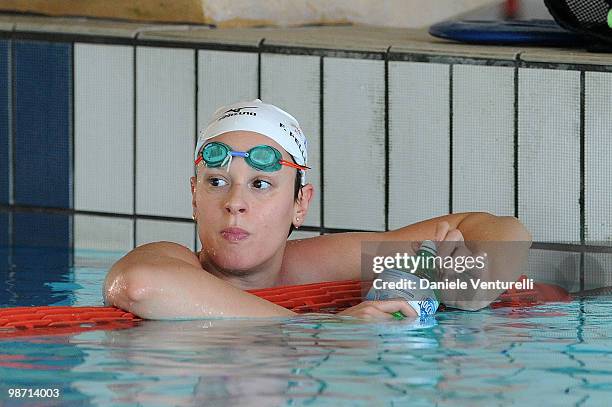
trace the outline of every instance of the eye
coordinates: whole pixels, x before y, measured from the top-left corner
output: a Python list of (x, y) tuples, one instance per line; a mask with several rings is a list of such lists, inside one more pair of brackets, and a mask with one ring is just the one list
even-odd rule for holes
[(209, 184), (214, 187), (222, 187), (228, 184), (227, 183), (223, 178), (210, 177), (208, 180)]
[(264, 180), (258, 179), (254, 181), (253, 182), (253, 187), (257, 189), (267, 189), (271, 187), (273, 185), (269, 182)]

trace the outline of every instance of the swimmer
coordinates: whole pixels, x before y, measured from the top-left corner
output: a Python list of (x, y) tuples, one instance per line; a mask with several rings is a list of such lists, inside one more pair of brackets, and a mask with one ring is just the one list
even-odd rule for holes
[[(357, 280), (361, 278), (361, 241), (419, 241), (428, 239), (447, 243), (447, 253), (466, 253), (465, 240), (525, 242), (516, 252), (505, 254), (506, 270), (515, 281), (519, 276), (531, 242), (531, 235), (516, 218), (478, 212), (450, 214), (386, 232), (363, 232), (330, 234), (301, 240), (288, 240), (288, 235), (303, 224), (314, 195), (314, 185), (307, 183), (308, 162), (307, 141), (297, 121), (285, 111), (257, 99), (228, 106), (216, 110), (208, 127), (200, 134), (194, 155), (197, 176), (190, 178), (193, 215), (203, 250), (196, 253), (181, 245), (169, 242), (150, 243), (135, 248), (114, 264), (107, 274), (104, 286), (104, 303), (124, 309), (146, 319), (186, 319), (220, 317), (278, 317), (295, 315), (291, 311), (246, 292), (244, 290), (328, 281)], [(403, 299), (382, 301), (367, 301), (345, 310), (339, 314), (368, 319), (393, 319), (393, 313), (399, 311), (409, 317), (417, 314)], [(474, 310), (488, 305), (496, 296), (465, 305), (443, 297), (445, 305)]]

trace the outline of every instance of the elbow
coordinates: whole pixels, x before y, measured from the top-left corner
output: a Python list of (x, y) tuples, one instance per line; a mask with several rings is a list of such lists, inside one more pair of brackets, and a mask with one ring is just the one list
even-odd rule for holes
[(513, 216), (499, 216), (486, 212), (473, 212), (468, 216), (470, 219), (470, 223), (475, 222), (491, 226), (490, 231), (494, 230), (493, 235), (489, 235), (490, 240), (496, 240), (520, 242), (527, 242), (530, 246), (532, 242), (532, 235), (525, 225), (517, 218)]
[(128, 311), (132, 312), (137, 304), (142, 302), (147, 299), (151, 291), (147, 284), (146, 270), (139, 268), (132, 267), (118, 271), (112, 269), (106, 277), (104, 288), (104, 301), (106, 305), (115, 306)]
[(530, 232), (527, 228), (518, 218), (512, 216), (502, 217), (508, 225), (508, 230), (511, 238), (509, 240), (524, 242), (528, 242), (530, 246), (532, 242), (532, 236)]

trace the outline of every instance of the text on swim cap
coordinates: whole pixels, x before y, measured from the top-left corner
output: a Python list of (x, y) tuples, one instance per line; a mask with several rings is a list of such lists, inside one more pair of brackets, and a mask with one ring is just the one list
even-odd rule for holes
[(245, 109), (254, 109), (258, 107), (242, 107), (240, 108), (236, 108), (227, 110), (217, 121), (233, 116), (240, 115), (250, 115), (255, 116), (258, 115), (254, 112), (244, 112), (240, 110)]

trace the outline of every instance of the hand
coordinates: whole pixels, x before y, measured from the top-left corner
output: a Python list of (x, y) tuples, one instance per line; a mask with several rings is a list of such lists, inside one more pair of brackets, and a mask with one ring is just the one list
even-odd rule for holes
[(437, 224), (434, 240), (437, 242), (438, 256), (443, 258), (447, 256), (471, 256), (472, 252), (466, 247), (463, 235), (459, 229), (450, 229), (449, 223), (444, 221)]
[(351, 316), (363, 319), (372, 320), (390, 320), (395, 318), (392, 313), (399, 311), (406, 317), (416, 317), (417, 315), (416, 311), (404, 300), (400, 299), (392, 299), (390, 300), (365, 301), (355, 306), (349, 308), (338, 313), (337, 315)]
[(484, 293), (479, 290), (474, 290), (469, 280), (472, 278), (479, 278), (486, 281), (489, 277), (489, 268), (486, 253), (481, 251), (474, 253), (465, 245), (464, 237), (459, 229), (450, 229), (450, 225), (446, 222), (439, 222), (436, 228), (435, 238), (438, 248), (438, 256), (443, 259), (449, 256), (454, 258), (461, 257), (484, 258), (484, 268), (460, 269), (446, 268), (438, 271), (438, 281), (459, 279), (468, 282), (467, 290), (440, 290), (441, 302), (448, 306), (461, 309), (479, 309), (489, 304), (492, 299), (485, 300), (480, 298)]

